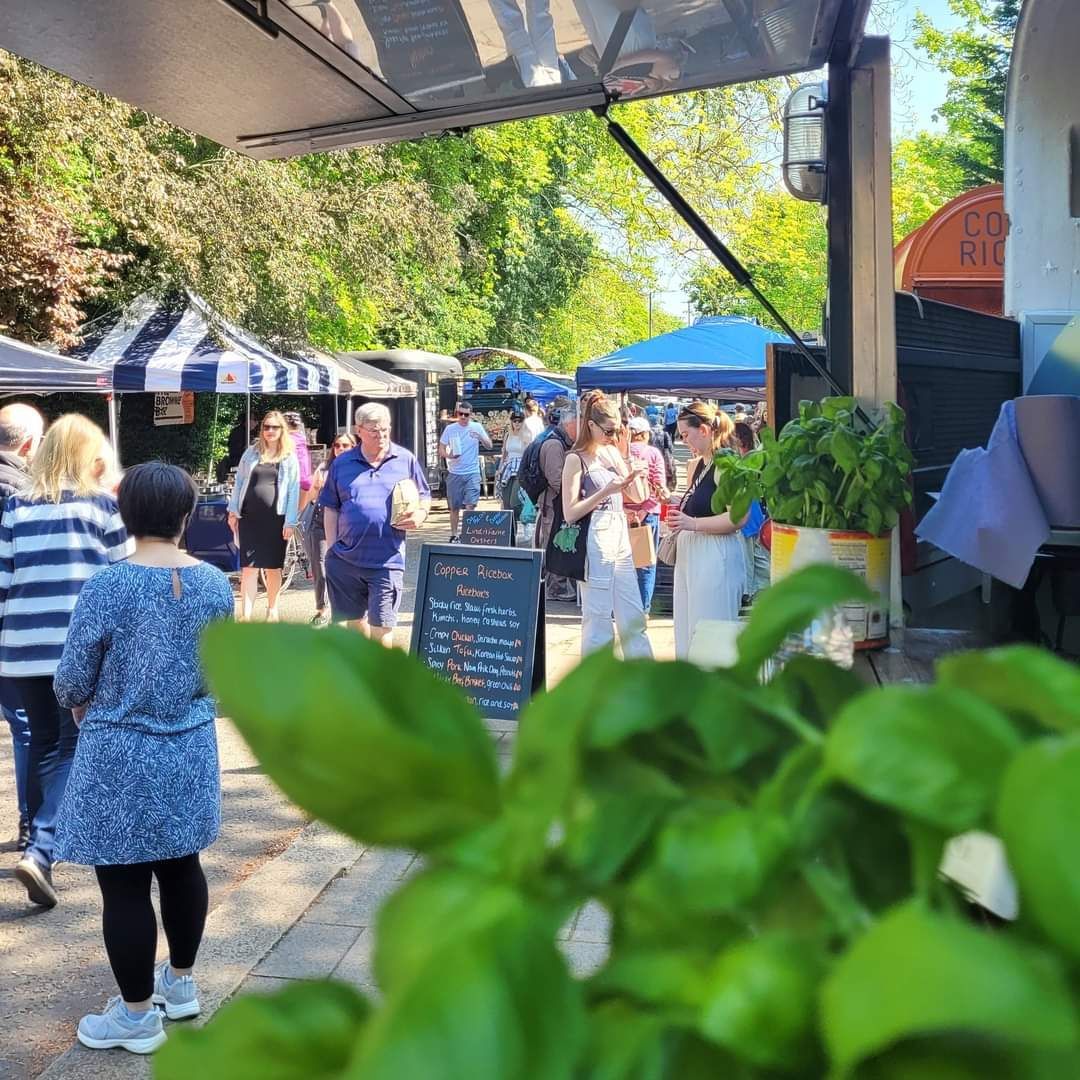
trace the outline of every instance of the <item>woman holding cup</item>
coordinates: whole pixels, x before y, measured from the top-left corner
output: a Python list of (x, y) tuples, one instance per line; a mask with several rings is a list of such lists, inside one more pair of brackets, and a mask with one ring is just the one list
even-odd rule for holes
[(713, 462), (717, 453), (734, 450), (733, 423), (726, 413), (707, 403), (695, 402), (679, 411), (677, 422), (679, 436), (695, 456), (688, 472), (688, 488), (678, 505), (670, 508), (666, 518), (667, 527), (676, 535), (677, 557), (675, 564), (673, 605), (676, 659), (686, 659), (695, 627), (701, 619), (737, 621), (746, 580), (746, 566), (739, 530), (742, 522), (733, 522), (728, 512), (717, 514), (712, 509), (712, 497), (716, 490)]
[(607, 647), (614, 638), (612, 623), (613, 615), (624, 658), (652, 658), (652, 650), (645, 630), (646, 622), (632, 554), (622, 493), (639, 479), (640, 473), (630, 464), (626, 430), (622, 427), (618, 408), (600, 391), (590, 391), (580, 400), (578, 438), (566, 456), (562, 477), (562, 512), (569, 526), (588, 516), (585, 580), (582, 584), (582, 655)]

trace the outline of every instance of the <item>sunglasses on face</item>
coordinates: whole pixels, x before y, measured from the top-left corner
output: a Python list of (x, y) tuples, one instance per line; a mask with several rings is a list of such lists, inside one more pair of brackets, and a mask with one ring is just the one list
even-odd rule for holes
[(282, 431), (281, 425), (267, 424), (262, 424), (262, 431)]
[(456, 414), (457, 417), (462, 418), (466, 418), (471, 417), (471, 412), (465, 411), (458, 411)]
[(618, 430), (618, 427), (605, 428), (594, 421), (592, 421), (593, 424), (597, 429), (601, 433), (608, 438), (614, 438)]

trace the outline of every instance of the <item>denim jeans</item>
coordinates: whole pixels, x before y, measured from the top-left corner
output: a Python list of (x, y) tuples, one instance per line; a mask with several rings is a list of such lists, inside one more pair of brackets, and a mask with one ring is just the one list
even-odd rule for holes
[[(649, 615), (655, 586), (657, 568), (655, 559), (651, 566), (646, 568), (636, 568), (636, 574), (641, 598), (645, 613)], [(652, 529), (654, 550), (658, 548), (659, 538), (659, 514), (647, 514), (643, 521)]]
[(11, 730), (18, 813), (20, 827), (29, 824), (29, 815), (27, 805), (27, 778), (29, 762), (30, 732), (29, 720), (11, 679), (0, 678), (0, 709)]
[(57, 819), (75, 752), (78, 733), (71, 711), (60, 707), (54, 695), (51, 676), (11, 678), (29, 718), (30, 736), (27, 782), (27, 802), (31, 825), (30, 844), (26, 854), (32, 857), (43, 867), (50, 868), (55, 860), (54, 841)]

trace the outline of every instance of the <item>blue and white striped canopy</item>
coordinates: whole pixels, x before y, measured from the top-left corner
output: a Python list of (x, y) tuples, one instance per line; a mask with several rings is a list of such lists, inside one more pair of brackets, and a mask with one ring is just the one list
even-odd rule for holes
[(203, 300), (191, 294), (168, 301), (145, 295), (138, 298), (121, 314), (95, 322), (73, 356), (112, 369), (113, 388), (117, 391), (214, 391), (222, 393), (288, 393), (337, 394), (340, 382), (339, 370), (330, 358), (318, 353), (301, 358), (280, 356), (237, 327), (213, 315)]

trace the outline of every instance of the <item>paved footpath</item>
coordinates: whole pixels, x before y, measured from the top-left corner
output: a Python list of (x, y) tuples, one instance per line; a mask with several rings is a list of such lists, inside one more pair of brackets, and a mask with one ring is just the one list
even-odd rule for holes
[[(382, 902), (418, 864), (412, 853), (362, 847), (317, 822), (311, 823), (270, 784), (232, 725), (218, 721), (222, 771), (223, 825), (220, 840), (204, 855), (210, 886), (211, 908), (197, 972), (205, 1018), (235, 993), (274, 991), (294, 979), (334, 976), (370, 992), (374, 987), (371, 969), (374, 918)], [(10, 872), (18, 857), (9, 845), (0, 845), (0, 1080), (147, 1078), (151, 1072), (148, 1060), (122, 1051), (89, 1051), (73, 1043), (74, 1026), (82, 1013), (98, 1009), (116, 991), (100, 939), (100, 901), (91, 870), (63, 864), (55, 873), (62, 904), (49, 913), (31, 907)], [(591, 905), (579, 912), (562, 931), (561, 944), (573, 971), (584, 975), (603, 961), (608, 927), (602, 907)], [(580, 646), (580, 619), (573, 605), (552, 605), (547, 614), (547, 657), (549, 686), (576, 663)], [(436, 509), (421, 535), (409, 543), (403, 613), (412, 611), (420, 543), (443, 541), (449, 532), (445, 510)], [(0, 731), (0, 837), (7, 831), (12, 788), (10, 740)], [(314, 610), (309, 586), (292, 590), (281, 599), (282, 617), (306, 622)], [(515, 723), (488, 721), (502, 766), (508, 765)], [(671, 620), (656, 619), (649, 630), (657, 656), (673, 655)], [(395, 640), (407, 648), (412, 617), (404, 614)]]

